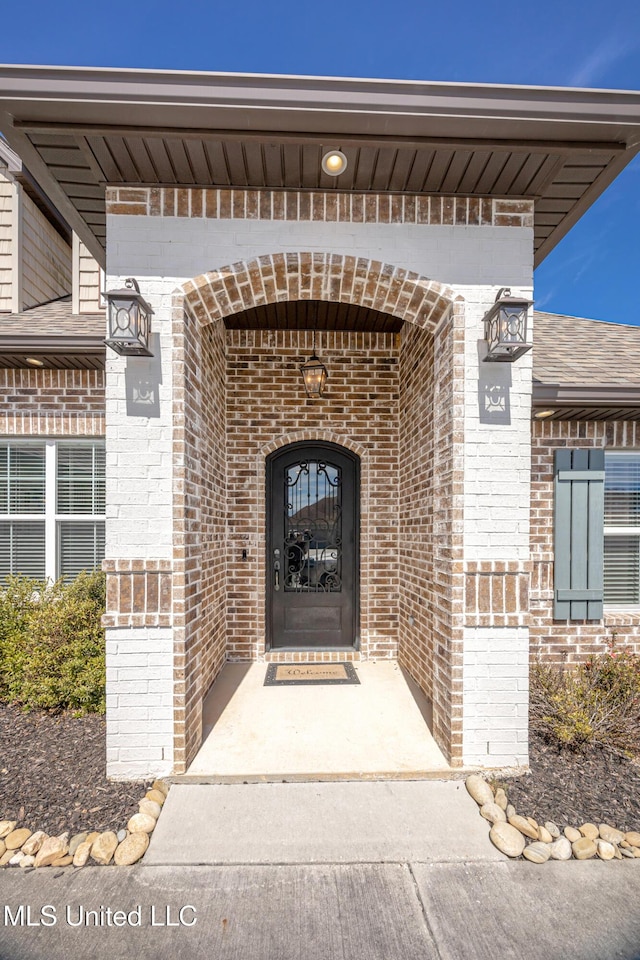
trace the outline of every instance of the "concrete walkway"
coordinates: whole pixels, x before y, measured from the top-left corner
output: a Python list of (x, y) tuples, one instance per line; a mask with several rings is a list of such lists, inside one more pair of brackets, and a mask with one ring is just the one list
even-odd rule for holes
[(67, 960), (72, 957), (100, 960), (416, 960), (639, 960), (640, 948), (640, 860), (533, 863), (503, 859), (488, 841), (488, 827), (460, 781), (390, 781), (357, 783), (180, 785), (172, 787), (145, 861), (131, 868), (95, 867), (23, 871), (16, 867), (0, 870), (0, 960)]
[(361, 683), (354, 685), (318, 685), (264, 686), (267, 663), (227, 663), (208, 694), (203, 707), (203, 744), (188, 770), (188, 777), (219, 781), (298, 779), (304, 780), (414, 777), (449, 772), (449, 765), (429, 731), (430, 706), (423, 694), (395, 660), (358, 662), (353, 665)]
[[(0, 871), (0, 957), (4, 960), (64, 960), (72, 958), (99, 960), (412, 960), (632, 960), (640, 957), (640, 861), (549, 863), (539, 866), (522, 861), (468, 864), (435, 863), (337, 864), (276, 866), (156, 867), (143, 864), (130, 868), (47, 869), (26, 873), (16, 868)], [(83, 910), (97, 910), (128, 911), (124, 926), (73, 926)], [(13, 927), (3, 907), (24, 920)], [(56, 925), (40, 925), (42, 905), (50, 906), (44, 918)], [(31, 907), (31, 926), (26, 925), (26, 906)]]
[(310, 863), (355, 863), (419, 861), (495, 861), (505, 859), (488, 840), (489, 825), (478, 814), (478, 807), (469, 795), (462, 780), (439, 781), (400, 781), (189, 785), (173, 784), (144, 860), (148, 865)]

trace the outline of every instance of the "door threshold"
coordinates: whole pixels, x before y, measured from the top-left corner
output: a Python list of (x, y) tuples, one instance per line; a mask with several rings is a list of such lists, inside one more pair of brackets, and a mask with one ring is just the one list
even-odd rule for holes
[(352, 646), (344, 647), (319, 648), (281, 647), (275, 648), (265, 651), (265, 660), (272, 656), (287, 655), (295, 655), (306, 656), (317, 655), (328, 656), (332, 654), (336, 654), (341, 656), (348, 655), (360, 655), (360, 650)]
[(326, 773), (258, 774), (236, 775), (176, 774), (163, 777), (167, 783), (199, 785), (222, 784), (296, 783), (319, 782), (347, 782), (460, 780), (465, 778), (471, 773), (477, 773), (479, 768), (446, 767), (437, 769), (403, 772), (398, 771)]

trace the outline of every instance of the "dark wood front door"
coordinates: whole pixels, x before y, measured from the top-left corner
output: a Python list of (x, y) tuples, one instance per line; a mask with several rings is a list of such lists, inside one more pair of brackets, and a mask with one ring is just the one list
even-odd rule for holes
[(293, 444), (272, 454), (267, 461), (267, 622), (268, 644), (271, 648), (296, 650), (353, 648), (357, 642), (358, 547), (359, 461), (350, 451), (336, 445), (310, 442)]

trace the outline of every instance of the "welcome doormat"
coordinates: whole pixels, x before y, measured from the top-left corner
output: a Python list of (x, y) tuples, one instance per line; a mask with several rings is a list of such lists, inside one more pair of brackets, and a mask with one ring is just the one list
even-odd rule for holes
[(352, 663), (347, 662), (325, 664), (315, 663), (272, 663), (268, 665), (264, 685), (267, 686), (304, 684), (309, 685), (316, 685), (359, 684), (360, 682)]

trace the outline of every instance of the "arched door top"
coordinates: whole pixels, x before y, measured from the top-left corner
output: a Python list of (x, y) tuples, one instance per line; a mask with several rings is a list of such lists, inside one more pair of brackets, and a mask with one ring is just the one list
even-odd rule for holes
[(183, 285), (185, 307), (202, 323), (206, 324), (245, 310), (284, 300), (325, 300), (358, 305), (389, 314), (422, 327), (433, 329), (458, 297), (450, 287), (400, 267), (374, 260), (344, 255), (300, 252), (274, 254), (236, 263), (204, 274)]

